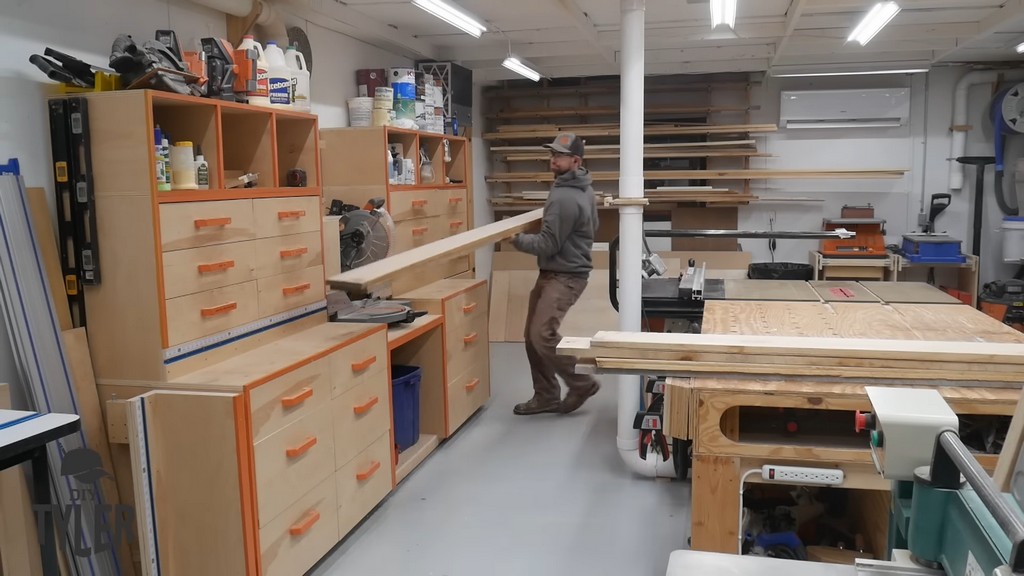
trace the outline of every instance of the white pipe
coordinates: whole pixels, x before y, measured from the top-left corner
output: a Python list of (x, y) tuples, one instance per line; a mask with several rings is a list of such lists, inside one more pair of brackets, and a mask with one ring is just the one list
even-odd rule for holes
[(288, 40), (286, 27), (283, 19), (273, 5), (263, 0), (192, 0), (195, 4), (203, 5), (221, 12), (238, 17), (244, 17), (249, 15), (258, 3), (261, 8), (260, 13), (255, 23), (260, 29), (259, 39), (264, 43), (271, 40), (275, 41), (282, 47), (287, 46)]
[(238, 17), (245, 17), (250, 13), (254, 4), (258, 0), (192, 0), (194, 3), (209, 7), (218, 11)]
[[(621, 52), (620, 175), (619, 198), (640, 198), (644, 196), (643, 164), (644, 129), (645, 0), (621, 0), (622, 48)], [(636, 206), (624, 206), (619, 208), (620, 228), (619, 319), (621, 331), (637, 332), (641, 329), (642, 251), (643, 208)], [(639, 431), (633, 428), (633, 421), (640, 406), (640, 379), (636, 376), (620, 376), (618, 396), (617, 445), (621, 456), (628, 469), (638, 474), (649, 477), (674, 477), (674, 467), (670, 458), (666, 463), (651, 450), (646, 459), (641, 459), (638, 451)]]
[[(964, 183), (964, 165), (956, 162), (957, 158), (965, 155), (967, 138), (967, 132), (960, 129), (967, 124), (968, 116), (968, 94), (971, 86), (984, 83), (995, 83), (1001, 79), (1008, 80), (1024, 80), (1024, 70), (1009, 70), (1007, 71), (973, 71), (966, 74), (958, 81), (954, 92), (952, 133), (950, 153), (949, 188), (953, 190), (962, 190)], [(987, 112), (983, 117), (987, 119)]]

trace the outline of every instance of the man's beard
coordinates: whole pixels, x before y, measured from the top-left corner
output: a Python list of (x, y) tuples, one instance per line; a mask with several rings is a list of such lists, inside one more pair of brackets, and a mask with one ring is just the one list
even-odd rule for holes
[(555, 176), (558, 177), (575, 171), (575, 168), (571, 167), (570, 168), (562, 170), (558, 168), (553, 168), (552, 171)]

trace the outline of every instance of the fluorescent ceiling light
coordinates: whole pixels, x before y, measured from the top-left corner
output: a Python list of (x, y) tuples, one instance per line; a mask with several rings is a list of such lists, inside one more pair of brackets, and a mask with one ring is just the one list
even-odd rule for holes
[(771, 72), (771, 76), (778, 78), (791, 77), (812, 77), (835, 76), (852, 76), (865, 75), (888, 74), (911, 74), (928, 72), (929, 68), (912, 68), (910, 69), (898, 69), (864, 70), (834, 71), (826, 72)]
[(1017, 54), (1024, 54), (1024, 42), (1022, 42), (1015, 47)]
[(737, 9), (737, 0), (710, 0), (710, 5), (712, 24), (712, 28), (716, 28), (724, 24), (730, 28), (734, 28), (735, 24)]
[(535, 82), (541, 78), (541, 74), (519, 59), (513, 56), (509, 56), (502, 63), (503, 67), (510, 70)]
[(465, 12), (461, 9), (443, 0), (411, 0), (414, 5), (428, 12), (438, 18), (448, 23), (477, 38), (484, 32), (488, 29), (476, 19)]
[(899, 13), (901, 9), (897, 3), (892, 1), (878, 2), (867, 14), (856, 27), (850, 35), (847, 41), (855, 41), (863, 46), (870, 42), (877, 33), (883, 28)]

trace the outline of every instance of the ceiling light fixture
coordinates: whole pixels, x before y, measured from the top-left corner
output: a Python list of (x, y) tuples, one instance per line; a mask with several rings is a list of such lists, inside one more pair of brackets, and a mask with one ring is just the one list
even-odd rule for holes
[(1024, 54), (1024, 42), (1020, 43), (1021, 44), (1016, 45), (1015, 49), (1017, 54)]
[(897, 3), (892, 1), (878, 2), (867, 14), (854, 29), (848, 38), (847, 42), (855, 41), (863, 46), (870, 42), (877, 33), (883, 28), (899, 13), (901, 9)]
[(527, 63), (514, 56), (510, 55), (502, 63), (503, 67), (512, 71), (535, 82), (539, 81), (541, 74), (535, 70)]
[(726, 25), (729, 28), (735, 28), (735, 24), (737, 11), (737, 0), (710, 0), (710, 8), (711, 12), (712, 28), (717, 28), (722, 25)]
[(488, 29), (476, 19), (465, 12), (461, 9), (443, 0), (412, 0), (412, 4), (424, 10), (438, 18), (448, 23), (477, 38), (484, 32)]

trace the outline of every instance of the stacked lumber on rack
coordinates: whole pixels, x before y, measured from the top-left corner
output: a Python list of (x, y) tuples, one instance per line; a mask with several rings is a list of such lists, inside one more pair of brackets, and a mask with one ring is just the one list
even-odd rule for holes
[[(484, 134), (484, 140), (510, 140), (553, 139), (561, 132), (570, 131), (581, 137), (619, 137), (621, 132), (618, 123), (614, 124), (555, 124), (533, 125), (511, 125), (499, 127), (498, 131)], [(644, 128), (645, 136), (705, 135), (716, 134), (744, 134), (776, 132), (778, 127), (773, 124), (743, 124), (741, 125), (649, 125)]]
[(644, 195), (650, 202), (715, 204), (734, 205), (747, 204), (751, 201), (757, 200), (758, 197), (752, 194), (725, 188), (717, 188), (709, 186), (670, 186), (645, 190)]
[(604, 372), (647, 373), (690, 376), (805, 377), (820, 379), (854, 379), (890, 381), (980, 383), (990, 387), (1020, 388), (1024, 381), (1024, 344), (824, 338), (772, 336), (611, 332), (599, 332), (592, 338), (565, 338), (558, 348), (559, 354), (577, 357), (579, 364)]
[[(904, 176), (906, 169), (882, 169), (878, 170), (856, 169), (822, 170), (753, 170), (737, 169), (735, 170), (661, 170), (645, 171), (644, 176), (645, 180), (738, 180), (789, 179), (898, 179)], [(554, 178), (550, 172), (511, 172), (493, 174), (487, 177), (487, 182), (494, 183), (533, 182), (552, 182)], [(618, 181), (621, 174), (617, 171), (591, 171), (591, 175), (594, 181)]]

